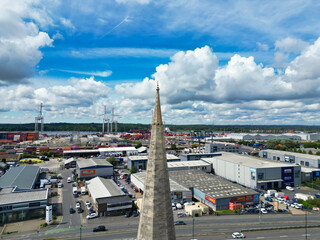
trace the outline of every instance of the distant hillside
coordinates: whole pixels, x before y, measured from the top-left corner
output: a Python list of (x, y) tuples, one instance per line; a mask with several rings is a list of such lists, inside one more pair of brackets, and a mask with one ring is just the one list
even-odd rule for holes
[[(295, 126), (291, 125), (249, 125), (166, 125), (171, 131), (178, 132), (184, 132), (193, 131), (198, 132), (203, 131), (210, 132), (214, 131), (225, 132), (249, 132), (258, 131), (262, 133), (279, 133), (291, 130), (293, 131), (316, 132), (320, 132), (320, 126), (305, 126), (299, 125)], [(101, 132), (102, 130), (101, 123), (46, 123), (44, 131), (78, 131)], [(27, 124), (0, 124), (0, 131), (34, 131), (34, 123), (29, 123)], [(118, 123), (118, 131), (123, 132), (128, 131), (132, 129), (146, 129), (150, 128), (150, 124)]]

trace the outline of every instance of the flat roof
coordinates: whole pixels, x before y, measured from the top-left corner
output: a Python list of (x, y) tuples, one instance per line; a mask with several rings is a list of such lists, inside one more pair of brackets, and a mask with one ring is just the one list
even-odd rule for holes
[(5, 205), (18, 203), (25, 202), (38, 201), (43, 200), (47, 200), (48, 196), (48, 189), (43, 189), (28, 191), (23, 191), (19, 192), (19, 191), (12, 192), (13, 188), (5, 188), (0, 190), (0, 205)]
[(271, 153), (285, 155), (289, 155), (303, 158), (307, 158), (315, 160), (320, 160), (320, 156), (307, 154), (292, 152), (276, 150), (266, 149), (265, 150), (261, 150), (261, 151), (265, 151)]
[(99, 151), (102, 152), (112, 152), (127, 151), (139, 151), (134, 147), (112, 147), (108, 148), (99, 148)]
[(93, 167), (102, 166), (109, 167), (114, 166), (106, 160), (104, 159), (93, 159), (92, 158), (88, 159), (78, 160), (77, 163), (78, 167), (81, 168)]
[(296, 166), (298, 165), (293, 165), (288, 163), (272, 161), (260, 158), (251, 156), (238, 154), (236, 153), (223, 152), (222, 151), (221, 156), (217, 156), (210, 158), (203, 158), (201, 159), (209, 163), (215, 161), (215, 159), (221, 160), (238, 164), (254, 168), (272, 168), (281, 167)]
[[(170, 187), (170, 191), (172, 192), (176, 191), (179, 192), (179, 191), (183, 192), (188, 191), (192, 191), (189, 188), (179, 183), (173, 179), (171, 178), (171, 174), (169, 170), (170, 179), (169, 177)], [(146, 171), (141, 171), (143, 172), (140, 172), (133, 174), (134, 177), (144, 185), (145, 180), (146, 176)]]
[[(131, 156), (127, 157), (132, 161), (135, 161), (148, 160), (148, 155), (137, 155), (139, 156), (134, 155), (136, 156)], [(167, 160), (180, 160), (180, 158), (172, 154), (166, 154)]]
[(168, 162), (168, 168), (181, 167), (195, 167), (200, 166), (198, 167), (205, 166), (210, 166), (211, 164), (207, 162), (199, 160), (196, 160), (192, 161), (186, 161), (172, 162)]
[(64, 153), (98, 153), (99, 151), (99, 149), (83, 149), (81, 150), (66, 150), (62, 152)]
[(220, 153), (192, 153), (190, 154), (180, 154), (180, 156), (204, 156), (202, 155), (209, 156), (217, 156), (222, 154)]
[(308, 173), (316, 172), (320, 171), (320, 169), (317, 168), (313, 168), (301, 166), (301, 172)]
[(118, 187), (112, 179), (105, 179), (100, 177), (96, 177), (92, 179), (87, 181), (86, 180), (87, 186), (87, 187), (91, 195), (94, 199), (110, 197), (122, 195), (125, 195), (122, 190)]
[(225, 179), (215, 175), (198, 170), (182, 170), (178, 171), (169, 171), (170, 178), (174, 179), (179, 183), (186, 185), (191, 188), (192, 187), (198, 189), (204, 193), (209, 195), (217, 199), (241, 196), (258, 194), (259, 193), (253, 190), (231, 182)]
[(40, 168), (39, 166), (35, 166), (23, 165), (24, 166), (12, 167), (0, 178), (0, 188), (15, 187), (19, 188), (20, 189), (32, 189), (37, 179)]

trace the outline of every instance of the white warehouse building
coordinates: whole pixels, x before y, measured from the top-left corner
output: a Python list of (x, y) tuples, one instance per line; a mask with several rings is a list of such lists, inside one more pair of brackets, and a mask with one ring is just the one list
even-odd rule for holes
[(320, 156), (314, 155), (306, 154), (291, 152), (275, 150), (271, 150), (267, 149), (269, 150), (261, 150), (258, 155), (262, 158), (278, 161), (283, 162), (287, 162), (301, 165), (302, 166), (317, 168), (320, 168)]
[(254, 189), (263, 189), (284, 188), (288, 185), (293, 187), (301, 184), (301, 166), (282, 163), (278, 163), (270, 161), (263, 161), (259, 158), (258, 158), (231, 153), (222, 153), (222, 155), (203, 159), (202, 160), (212, 164), (212, 167), (215, 174), (229, 180)]

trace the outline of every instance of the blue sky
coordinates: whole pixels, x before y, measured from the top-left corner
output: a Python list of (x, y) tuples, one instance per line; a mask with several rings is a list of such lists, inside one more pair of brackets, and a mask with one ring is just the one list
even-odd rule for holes
[(320, 24), (319, 19), (320, 1), (217, 1), (191, 0), (187, 1), (117, 0), (99, 1), (69, 0), (19, 0), (15, 1), (3, 0), (0, 5), (0, 91), (4, 99), (0, 111), (0, 123), (18, 123), (33, 122), (39, 105), (43, 102), (45, 122), (101, 122), (104, 104), (109, 116), (113, 107), (119, 122), (149, 123), (154, 102), (156, 80), (160, 85), (164, 120), (171, 124), (296, 124), (319, 125), (320, 89), (320, 39)]

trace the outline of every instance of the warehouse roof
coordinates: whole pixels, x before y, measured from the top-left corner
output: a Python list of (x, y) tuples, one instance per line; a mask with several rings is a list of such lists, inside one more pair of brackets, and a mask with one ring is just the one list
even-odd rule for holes
[(186, 161), (172, 162), (168, 162), (168, 168), (183, 167), (195, 167), (210, 166), (210, 163), (208, 163), (204, 161), (199, 160), (196, 160), (192, 161)]
[(268, 150), (260, 150), (262, 151), (276, 154), (285, 155), (289, 155), (298, 157), (311, 159), (316, 160), (320, 160), (320, 156), (307, 154), (291, 152), (276, 150), (266, 149)]
[(96, 166), (99, 166), (112, 167), (113, 165), (106, 160), (104, 159), (97, 159), (89, 158), (91, 159), (86, 159), (77, 161), (77, 164), (79, 168), (98, 167)]
[[(148, 159), (148, 155), (140, 155), (138, 156), (129, 156), (128, 159), (130, 159), (132, 161), (139, 161), (146, 160)], [(166, 156), (168, 161), (169, 160), (175, 160), (180, 161), (180, 158), (172, 154), (168, 154)]]
[(211, 162), (215, 161), (215, 159), (221, 160), (238, 164), (249, 167), (256, 168), (271, 168), (282, 167), (295, 166), (293, 165), (288, 163), (271, 161), (269, 160), (259, 158), (246, 155), (242, 155), (235, 153), (224, 152), (220, 154), (222, 155), (221, 156), (217, 156), (210, 158), (202, 158), (202, 160), (210, 163)]
[(204, 193), (209, 195), (217, 199), (222, 198), (233, 197), (258, 194), (253, 190), (231, 182), (218, 176), (198, 170), (181, 170), (179, 171), (170, 171), (169, 174), (171, 179), (173, 179), (179, 183), (186, 185), (191, 188), (192, 187), (198, 189)]
[(103, 198), (116, 196), (123, 195), (125, 194), (122, 191), (115, 183), (112, 179), (105, 179), (100, 177), (96, 177), (88, 181), (86, 181), (87, 183), (87, 187), (93, 199)]
[(136, 151), (138, 150), (134, 147), (111, 147), (109, 148), (99, 148), (99, 151), (102, 152), (116, 152), (131, 151)]
[(48, 189), (35, 190), (31, 191), (22, 191), (24, 192), (15, 191), (14, 192), (12, 188), (5, 188), (0, 190), (0, 205), (15, 204), (13, 203), (28, 202), (33, 201), (46, 200), (48, 197)]
[[(169, 182), (170, 180), (170, 190), (171, 192), (178, 191), (176, 192), (183, 191), (190, 191), (190, 189), (174, 180), (170, 177)], [(133, 175), (137, 180), (141, 182), (144, 187), (144, 184), (146, 176), (146, 172), (144, 171), (142, 172), (141, 172), (133, 174)], [(169, 173), (171, 177), (171, 173), (169, 171)], [(144, 190), (143, 188), (142, 190)]]
[(98, 153), (99, 151), (99, 149), (84, 149), (80, 150), (67, 150), (63, 151), (64, 154), (71, 153)]
[(0, 188), (12, 187), (16, 187), (20, 189), (32, 189), (37, 179), (40, 168), (39, 166), (33, 166), (23, 165), (25, 166), (11, 167), (0, 179)]

